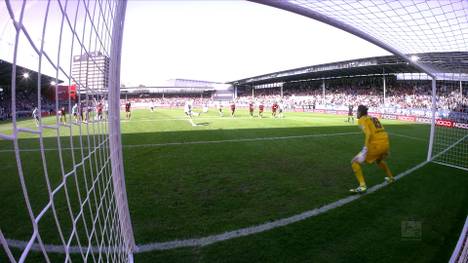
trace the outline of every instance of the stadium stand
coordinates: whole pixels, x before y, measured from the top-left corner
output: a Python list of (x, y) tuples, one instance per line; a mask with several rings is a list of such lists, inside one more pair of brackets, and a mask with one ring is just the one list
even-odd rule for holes
[[(39, 74), (35, 71), (17, 65), (17, 70), (16, 79), (17, 83), (16, 98), (17, 116), (22, 117), (31, 116), (34, 105), (37, 105), (37, 85)], [(11, 119), (11, 76), (12, 64), (4, 60), (0, 60), (0, 120)], [(41, 75), (41, 84), (42, 96), (40, 97), (42, 106), (43, 114), (49, 114), (50, 110), (54, 111), (55, 107), (54, 104), (44, 95), (46, 90), (55, 80), (55, 78), (42, 74)]]

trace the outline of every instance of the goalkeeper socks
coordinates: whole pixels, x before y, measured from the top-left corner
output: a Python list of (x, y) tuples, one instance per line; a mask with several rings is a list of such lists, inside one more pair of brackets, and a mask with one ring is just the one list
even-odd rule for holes
[(352, 163), (352, 168), (358, 181), (359, 181), (360, 186), (366, 187), (366, 184), (363, 175), (361, 167), (359, 163), (355, 162)]
[(388, 177), (393, 178), (393, 176), (387, 164), (385, 163), (387, 162), (382, 161), (377, 165), (384, 170)]

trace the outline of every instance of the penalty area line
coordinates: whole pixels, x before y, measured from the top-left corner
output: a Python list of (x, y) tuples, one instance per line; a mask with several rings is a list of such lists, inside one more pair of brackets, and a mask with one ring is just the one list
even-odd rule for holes
[[(217, 140), (196, 141), (176, 142), (159, 143), (151, 144), (134, 144), (122, 145), (122, 148), (129, 148), (152, 147), (162, 147), (169, 146), (186, 145), (209, 144), (232, 143), (244, 142), (267, 141), (282, 140), (297, 139), (310, 138), (333, 137), (338, 136), (357, 135), (362, 133), (360, 132), (344, 132), (340, 133), (333, 133), (311, 134), (302, 135), (280, 136), (266, 137), (244, 138)], [(41, 150), (39, 149), (27, 149), (20, 149), (20, 152), (33, 152)], [(53, 151), (59, 150), (56, 148), (44, 148), (43, 151)], [(0, 150), (0, 153), (9, 152), (14, 152), (14, 150)], [(67, 147), (62, 148), (62, 150), (70, 150), (73, 148)], [(75, 147), (74, 149), (79, 149), (79, 147)]]
[[(336, 122), (339, 117), (334, 118), (330, 118), (330, 116), (336, 116), (338, 115), (322, 116), (300, 116), (292, 115), (294, 116), (289, 115), (283, 118), (273, 118), (269, 116), (266, 116), (262, 118), (256, 117), (253, 118), (249, 116), (236, 116), (232, 118), (227, 115), (224, 117), (214, 116), (210, 116), (202, 117), (204, 116), (194, 117), (194, 120), (226, 120), (230, 121), (238, 119), (253, 120), (253, 121), (262, 120), (278, 120), (301, 119), (322, 120), (330, 120)], [(186, 115), (181, 117), (169, 118), (145, 118), (131, 119), (129, 120), (125, 119), (121, 119), (120, 123), (127, 123), (150, 122), (174, 121), (182, 121), (187, 120)]]
[(427, 139), (425, 139), (418, 137), (406, 135), (392, 132), (388, 132), (389, 135), (391, 136), (395, 136), (409, 139), (421, 141), (426, 142), (429, 140)]
[[(362, 133), (360, 132), (346, 132), (342, 133), (332, 133), (300, 135), (284, 136), (265, 137), (247, 138), (229, 139), (221, 140), (197, 141), (175, 142), (160, 143), (150, 144), (136, 144), (122, 145), (122, 148), (128, 148), (151, 147), (160, 147), (182, 145), (210, 144), (228, 143), (245, 142), (266, 141), (295, 139), (312, 138), (331, 137), (336, 136), (357, 135)], [(421, 138), (395, 133), (389, 133), (389, 135), (394, 136), (401, 137), (414, 140), (423, 141), (427, 141)], [(20, 152), (32, 152), (39, 151), (39, 149), (27, 149), (20, 149)], [(56, 148), (44, 148), (44, 151), (54, 151), (59, 150)], [(12, 152), (15, 150), (0, 150), (0, 153)], [(71, 150), (71, 147), (65, 147), (61, 150)], [(75, 149), (79, 149), (79, 147), (75, 147)]]
[(285, 136), (263, 137), (249, 138), (229, 139), (221, 140), (199, 141), (175, 142), (170, 143), (150, 144), (142, 144), (124, 145), (123, 148), (146, 147), (159, 147), (164, 146), (183, 145), (206, 144), (232, 143), (243, 142), (267, 141), (296, 139), (311, 138), (331, 137), (338, 136), (355, 135), (362, 134), (359, 132), (346, 132), (342, 133), (317, 134), (301, 135)]

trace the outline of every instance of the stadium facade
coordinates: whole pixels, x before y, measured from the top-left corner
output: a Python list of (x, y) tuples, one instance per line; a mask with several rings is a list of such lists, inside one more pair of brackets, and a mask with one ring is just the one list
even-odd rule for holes
[[(373, 85), (379, 85), (382, 93), (382, 108), (385, 105), (386, 89), (389, 83), (412, 83), (416, 82), (430, 87), (432, 78), (413, 64), (409, 63), (397, 56), (380, 56), (315, 65), (269, 73), (233, 81), (228, 83), (234, 86), (235, 94), (255, 97), (256, 90), (269, 89), (280, 89), (279, 93), (281, 98), (284, 94), (294, 95), (287, 91), (290, 88), (304, 85), (309, 87), (320, 86), (323, 97), (327, 92), (327, 88), (337, 83), (351, 83), (355, 84), (361, 80), (372, 82)], [(432, 73), (437, 76), (438, 81), (453, 86), (457, 86), (460, 94), (466, 93), (468, 86), (468, 52), (438, 52), (436, 53), (429, 53), (411, 54), (412, 58), (427, 66), (438, 70)], [(430, 111), (430, 107), (425, 110)]]
[[(280, 83), (309, 80), (325, 80), (339, 78), (370, 76), (394, 75), (403, 77), (412, 74), (420, 79), (427, 79), (427, 75), (418, 68), (402, 59), (396, 56), (383, 56), (377, 57), (366, 58), (329, 63), (298, 68), (275, 72), (233, 81), (229, 83), (237, 87), (257, 87), (261, 88), (269, 85), (272, 87)], [(442, 52), (438, 53), (430, 53), (412, 54), (414, 58), (425, 64), (438, 69), (437, 73), (442, 77), (448, 78), (452, 75), (462, 76), (464, 80), (468, 81), (468, 52)]]
[(219, 82), (185, 79), (171, 79), (161, 85), (148, 86), (144, 85), (132, 86), (121, 86), (121, 98), (127, 98), (138, 97), (142, 98), (149, 97), (159, 97), (163, 98), (169, 96), (183, 96), (185, 95), (198, 96), (202, 98), (212, 98), (216, 100), (232, 100), (234, 95), (232, 85)]

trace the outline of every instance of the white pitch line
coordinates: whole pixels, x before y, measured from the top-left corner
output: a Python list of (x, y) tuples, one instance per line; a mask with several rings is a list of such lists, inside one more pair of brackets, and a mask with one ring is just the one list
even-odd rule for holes
[(199, 141), (177, 142), (168, 143), (152, 144), (145, 144), (125, 145), (124, 148), (145, 147), (157, 147), (166, 146), (183, 145), (206, 144), (232, 143), (243, 142), (267, 141), (278, 140), (300, 139), (305, 138), (312, 138), (329, 137), (340, 136), (353, 135), (357, 135), (361, 132), (344, 132), (342, 133), (319, 134), (299, 135), (292, 136), (270, 137), (244, 138), (236, 139), (215, 140), (207, 141)]
[[(306, 138), (311, 138), (330, 137), (337, 136), (356, 135), (362, 132), (346, 132), (344, 133), (316, 134), (289, 136), (264, 137), (250, 138), (229, 139), (223, 140), (199, 141), (174, 142), (151, 144), (135, 144), (123, 145), (123, 148), (128, 148), (151, 147), (160, 147), (182, 145), (210, 144), (226, 143), (245, 142), (261, 141), (280, 140), (297, 139)], [(389, 133), (390, 135), (397, 136), (410, 139), (422, 141), (427, 141), (417, 137), (409, 136), (401, 134), (393, 133)], [(29, 149), (20, 149), (20, 152), (32, 152), (39, 151), (39, 149)], [(56, 151), (56, 148), (44, 148), (44, 151)], [(13, 152), (13, 150), (0, 150), (0, 153)], [(72, 150), (68, 147), (66, 148), (62, 148), (62, 150)]]
[[(316, 134), (285, 136), (264, 137), (231, 139), (219, 140), (196, 141), (178, 142), (159, 143), (153, 144), (135, 144), (123, 145), (123, 148), (128, 148), (151, 147), (160, 147), (182, 145), (212, 144), (227, 143), (248, 142), (263, 141), (282, 140), (295, 139), (310, 138), (331, 137), (336, 136), (357, 135), (362, 132), (345, 132), (341, 133)], [(39, 149), (21, 149), (20, 152), (32, 152), (39, 151)], [(44, 148), (44, 151), (52, 151), (57, 150), (56, 148)], [(13, 150), (0, 150), (0, 153), (7, 152), (13, 152)], [(66, 148), (62, 148), (62, 150), (69, 150), (72, 148), (68, 147)]]
[(406, 135), (397, 133), (389, 132), (388, 134), (392, 136), (395, 136), (405, 138), (421, 141), (427, 142), (429, 140), (427, 139), (426, 139), (418, 137)]
[[(330, 118), (330, 116), (321, 116), (309, 115), (307, 116), (288, 116), (284, 118), (272, 118), (269, 116), (261, 118), (256, 117), (252, 118), (249, 116), (242, 116), (231, 118), (230, 116), (222, 117), (217, 116), (209, 117), (195, 117), (194, 120), (226, 120), (230, 121), (238, 119), (255, 120), (253, 121), (262, 120), (277, 120), (300, 119), (306, 119), (315, 120), (320, 119), (321, 121), (325, 120), (336, 121), (341, 118)], [(149, 122), (153, 122), (176, 121), (186, 121), (189, 119), (183, 115), (182, 117), (170, 118), (139, 118), (135, 120), (126, 120), (123, 116), (120, 122), (123, 123), (128, 123)], [(0, 131), (12, 131), (12, 126), (6, 126), (0, 125)], [(331, 116), (337, 116), (336, 114)]]
[[(224, 117), (196, 117), (192, 119), (195, 120), (225, 120), (232, 121), (237, 119), (258, 120), (277, 120), (300, 119), (306, 119), (315, 120), (320, 119), (321, 121), (325, 120), (329, 120), (335, 122), (336, 122), (338, 118), (334, 118), (319, 116), (290, 116), (283, 118), (276, 118), (266, 117), (260, 118), (256, 117), (252, 118), (249, 116), (236, 117), (232, 118), (228, 116)], [(121, 120), (121, 123), (126, 123), (149, 122), (172, 121), (186, 121), (189, 119), (186, 117), (181, 117), (177, 118), (168, 118), (156, 119), (140, 118), (135, 121), (129, 120)]]

